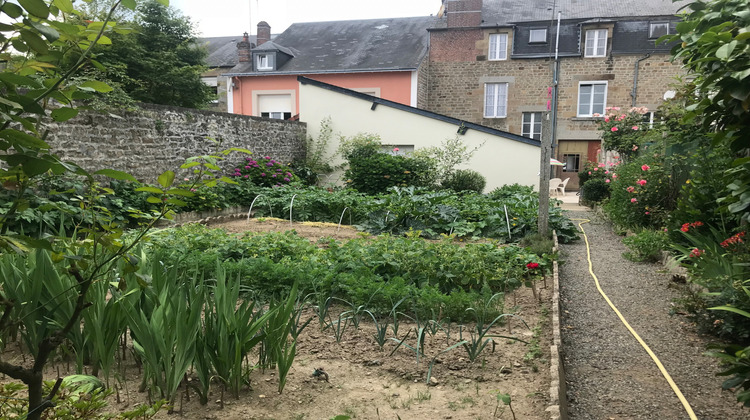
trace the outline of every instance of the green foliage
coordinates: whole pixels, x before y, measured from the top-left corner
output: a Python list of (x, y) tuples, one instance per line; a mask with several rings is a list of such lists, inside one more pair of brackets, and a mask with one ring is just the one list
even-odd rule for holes
[(460, 169), (454, 171), (444, 178), (440, 185), (444, 188), (450, 189), (457, 192), (470, 191), (482, 194), (486, 184), (486, 178), (476, 171), (465, 169)]
[(269, 155), (261, 158), (246, 157), (243, 162), (237, 165), (234, 170), (229, 176), (250, 182), (256, 185), (266, 187), (277, 187), (286, 185), (298, 179), (292, 171), (290, 167), (275, 159), (272, 159)]
[[(729, 306), (746, 312), (750, 311), (750, 297), (747, 293), (748, 264), (750, 260), (750, 250), (745, 239), (745, 230), (734, 233), (704, 223), (698, 219), (686, 223), (679, 229), (688, 245), (672, 244), (682, 254), (679, 259), (691, 274), (691, 281), (705, 288), (709, 292), (702, 297), (704, 308), (718, 306)], [(750, 325), (742, 315), (729, 311), (716, 311), (711, 313), (704, 326), (717, 335), (740, 342), (744, 342), (750, 339)]]
[(627, 259), (636, 262), (659, 262), (662, 258), (662, 251), (669, 249), (669, 244), (668, 235), (663, 231), (645, 229), (634, 235), (624, 238), (623, 242), (630, 250), (622, 255)]
[[(134, 409), (116, 414), (112, 414), (108, 409), (107, 397), (114, 393), (109, 389), (100, 388), (89, 390), (82, 388), (79, 384), (63, 381), (53, 401), (56, 405), (48, 411), (49, 418), (64, 420), (70, 420), (89, 419), (93, 420), (130, 419), (136, 418), (145, 420), (154, 417), (164, 406), (164, 401), (159, 401), (151, 405), (138, 406)], [(26, 385), (15, 383), (6, 383), (0, 387), (0, 399), (4, 401), (0, 406), (0, 418), (23, 418), (26, 412), (26, 404), (22, 392)], [(54, 382), (44, 382), (43, 393), (48, 394), (54, 386)]]
[(333, 135), (330, 117), (327, 117), (321, 120), (319, 133), (317, 139), (307, 136), (305, 143), (305, 157), (298, 161), (293, 162), (294, 173), (307, 185), (314, 185), (318, 184), (320, 175), (332, 172), (334, 169), (328, 162), (329, 158), (325, 154), (328, 145)]
[(374, 147), (374, 143), (370, 142), (356, 148), (347, 156), (348, 162), (348, 168), (345, 173), (348, 186), (360, 192), (373, 195), (386, 192), (388, 188), (396, 186), (426, 186), (424, 179), (431, 168), (426, 160), (391, 154), (381, 152)]
[(610, 198), (604, 207), (606, 212), (613, 222), (622, 227), (634, 229), (643, 228), (659, 228), (664, 226), (669, 211), (675, 206), (677, 189), (669, 167), (661, 156), (646, 155), (634, 159), (628, 163), (616, 167), (616, 176), (610, 184)]
[(603, 179), (589, 179), (582, 189), (582, 194), (581, 198), (584, 203), (599, 203), (610, 197), (610, 185)]
[[(473, 193), (457, 194), (447, 190), (435, 192), (412, 188), (396, 189), (390, 194), (376, 199), (371, 206), (367, 219), (359, 223), (360, 227), (372, 233), (380, 233), (403, 234), (411, 230), (418, 231), (427, 238), (437, 238), (443, 235), (454, 235), (459, 238), (485, 237), (507, 242), (513, 242), (536, 230), (538, 209), (538, 195), (529, 189), (522, 187), (494, 191), (486, 196)], [(577, 238), (576, 229), (563, 214), (560, 208), (552, 204), (550, 208), (550, 227), (557, 230), (561, 241), (566, 242)], [(508, 210), (508, 218), (506, 219), (504, 204)]]
[(455, 168), (469, 161), (476, 151), (483, 146), (484, 143), (470, 150), (468, 145), (463, 142), (461, 136), (457, 135), (452, 138), (448, 138), (443, 141), (440, 146), (434, 146), (418, 149), (411, 155), (417, 158), (430, 162), (430, 170), (425, 177), (427, 184), (441, 184), (456, 170)]
[(166, 6), (155, 0), (148, 0), (139, 6), (134, 22), (127, 22), (134, 28), (133, 32), (126, 34), (113, 33), (111, 43), (96, 49), (96, 58), (106, 69), (105, 77), (117, 83), (135, 101), (192, 108), (201, 108), (206, 106), (214, 99), (215, 95), (210, 88), (201, 81), (200, 77), (205, 68), (206, 50), (195, 46), (198, 42), (190, 18), (182, 17), (176, 9)]

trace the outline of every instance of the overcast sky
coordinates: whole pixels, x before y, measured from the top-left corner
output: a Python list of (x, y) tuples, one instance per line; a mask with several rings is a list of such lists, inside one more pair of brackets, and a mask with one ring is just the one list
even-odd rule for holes
[(199, 32), (199, 36), (209, 37), (214, 36), (228, 36), (239, 35), (246, 31), (255, 35), (257, 22), (264, 20), (270, 24), (272, 33), (281, 33), (292, 23), (303, 22), (398, 17), (425, 16), (436, 15), (441, 5), (441, 0), (170, 0), (170, 5), (180, 10), (193, 21)]

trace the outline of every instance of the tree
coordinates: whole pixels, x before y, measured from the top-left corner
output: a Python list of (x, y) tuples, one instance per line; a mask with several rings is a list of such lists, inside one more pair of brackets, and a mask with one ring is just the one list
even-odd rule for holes
[(200, 76), (205, 69), (206, 49), (199, 48), (191, 22), (188, 18), (180, 16), (179, 12), (154, 0), (148, 0), (138, 8), (135, 21), (127, 23), (133, 26), (134, 31), (122, 34), (117, 33), (113, 34), (113, 43), (97, 48), (97, 59), (107, 70), (107, 78), (121, 85), (123, 90), (134, 100), (143, 102), (194, 108), (203, 108), (215, 98), (212, 89), (203, 83)]
[[(133, 10), (136, 6), (136, 0), (116, 0), (104, 20), (82, 22), (74, 17), (79, 14), (70, 0), (21, 0), (17, 3), (0, 1), (0, 59), (10, 63), (0, 74), (0, 187), (15, 193), (11, 208), (0, 216), (0, 258), (8, 257), (12, 263), (5, 268), (18, 272), (20, 264), (12, 265), (26, 256), (37, 256), (47, 252), (51, 257), (39, 261), (56, 261), (57, 265), (46, 264), (47, 270), (38, 270), (12, 291), (0, 274), (0, 343), (6, 343), (13, 331), (19, 330), (33, 359), (30, 365), (0, 358), (0, 373), (22, 381), (28, 386), (29, 420), (40, 419), (45, 409), (52, 406), (52, 400), (61, 382), (60, 377), (48, 397), (43, 398), (43, 370), (52, 355), (80, 322), (81, 315), (88, 306), (86, 298), (89, 288), (119, 261), (135, 269), (138, 260), (130, 251), (157, 220), (172, 213), (171, 207), (182, 204), (180, 197), (193, 195), (190, 191), (173, 188), (175, 172), (167, 171), (158, 178), (159, 186), (142, 188), (150, 193), (149, 202), (161, 204), (159, 210), (142, 216), (145, 221), (141, 230), (130, 240), (123, 239), (123, 230), (96, 201), (104, 195), (113, 193), (110, 189), (96, 184), (95, 175), (135, 181), (131, 175), (107, 169), (91, 173), (76, 164), (62, 161), (51, 152), (44, 123), (45, 117), (64, 122), (78, 114), (74, 101), (89, 99), (96, 93), (112, 91), (107, 84), (94, 80), (74, 80), (70, 77), (90, 62), (91, 51), (98, 45), (110, 45), (112, 34), (128, 30), (110, 20), (119, 4)], [(30, 238), (9, 229), (10, 223), (29, 204), (23, 196), (42, 174), (76, 174), (88, 181), (89, 189), (80, 202), (80, 207), (90, 214), (89, 223), (80, 226), (72, 236)], [(220, 169), (215, 163), (221, 156), (201, 156), (183, 165), (183, 169), (193, 171), (195, 182), (214, 185), (217, 179), (200, 180), (205, 173)], [(63, 304), (56, 301), (63, 293), (50, 293), (60, 277), (67, 278), (74, 297)], [(46, 108), (51, 98), (57, 101), (54, 110)], [(19, 259), (13, 260), (12, 254), (19, 254)]]
[(662, 37), (677, 43), (672, 52), (674, 60), (680, 60), (686, 68), (695, 78), (692, 84), (695, 100), (687, 106), (687, 119), (700, 123), (705, 130), (712, 133), (714, 144), (722, 143), (728, 145), (735, 151), (737, 158), (732, 168), (728, 168), (731, 174), (732, 183), (727, 186), (729, 192), (722, 202), (728, 205), (729, 210), (741, 216), (743, 220), (750, 222), (750, 152), (750, 66), (750, 11), (746, 0), (719, 0), (705, 1), (701, 0), (688, 4), (690, 11), (677, 26), (677, 35)]

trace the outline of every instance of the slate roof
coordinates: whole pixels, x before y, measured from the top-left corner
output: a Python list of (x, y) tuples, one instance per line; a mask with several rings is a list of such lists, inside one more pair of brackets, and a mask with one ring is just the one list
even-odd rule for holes
[[(207, 66), (213, 68), (222, 67), (226, 67), (230, 68), (238, 64), (238, 57), (236, 44), (242, 40), (242, 34), (235, 36), (211, 37), (198, 38), (199, 45), (205, 46), (208, 52), (206, 60)], [(253, 44), (257, 44), (256, 35), (248, 35), (249, 42)], [(270, 39), (274, 39), (277, 34), (272, 34)]]
[(675, 15), (681, 7), (685, 6), (689, 2), (683, 1), (675, 3), (670, 0), (530, 0), (484, 0), (482, 11), (483, 27), (503, 26), (521, 22), (549, 21), (556, 18), (558, 11), (562, 11), (562, 20), (602, 18), (623, 18), (645, 16), (668, 16)]
[(295, 23), (273, 40), (274, 45), (287, 48), (293, 52), (293, 58), (274, 71), (252, 72), (252, 63), (240, 63), (226, 74), (231, 76), (244, 75), (296, 74), (331, 73), (381, 71), (416, 70), (428, 52), (429, 36), (427, 30), (435, 21), (435, 17), (411, 17), (409, 18), (393, 18), (301, 23)]

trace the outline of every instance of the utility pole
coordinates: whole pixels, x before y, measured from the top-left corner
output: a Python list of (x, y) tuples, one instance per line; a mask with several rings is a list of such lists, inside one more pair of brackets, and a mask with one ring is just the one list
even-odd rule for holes
[(549, 233), (549, 192), (551, 148), (552, 138), (552, 123), (551, 112), (542, 112), (542, 128), (540, 168), (539, 200), (538, 219), (538, 233), (544, 237), (547, 237)]
[(557, 12), (557, 25), (553, 71), (552, 100), (548, 107), (548, 111), (542, 114), (541, 160), (540, 165), (539, 205), (538, 216), (538, 230), (539, 234), (546, 238), (549, 234), (549, 190), (551, 155), (553, 140), (556, 135), (555, 131), (557, 115), (557, 94), (559, 79), (559, 40), (561, 16), (561, 12)]

